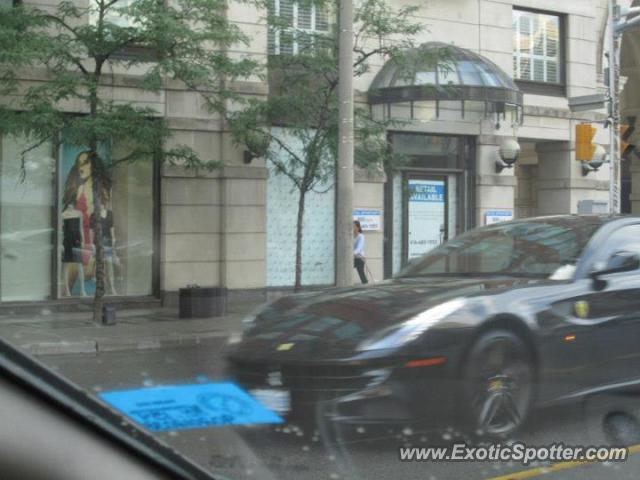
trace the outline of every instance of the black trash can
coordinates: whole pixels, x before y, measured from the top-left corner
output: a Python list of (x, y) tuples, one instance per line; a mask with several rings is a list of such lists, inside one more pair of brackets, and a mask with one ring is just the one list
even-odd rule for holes
[(102, 324), (107, 325), (114, 325), (117, 323), (116, 312), (116, 306), (107, 304), (103, 306)]
[(202, 318), (225, 315), (226, 311), (227, 289), (219, 287), (188, 287), (179, 289), (179, 318)]

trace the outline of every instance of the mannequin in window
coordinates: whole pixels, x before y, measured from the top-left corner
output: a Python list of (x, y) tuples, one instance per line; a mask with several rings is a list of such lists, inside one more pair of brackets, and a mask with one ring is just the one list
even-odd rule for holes
[(64, 280), (64, 296), (70, 296), (77, 279), (79, 281), (80, 295), (86, 297), (85, 284), (85, 275), (83, 259), (84, 232), (82, 226), (82, 213), (71, 205), (66, 205), (62, 214), (63, 244), (62, 260)]
[(101, 205), (107, 205), (110, 199), (111, 187), (111, 178), (98, 155), (93, 155), (86, 150), (77, 155), (74, 165), (69, 172), (65, 184), (63, 198), (63, 205), (72, 205), (81, 215), (81, 225), (83, 238), (82, 253), (82, 262), (84, 266), (85, 278), (88, 280), (94, 276), (95, 270), (94, 248), (91, 224), (94, 211), (94, 197), (98, 193), (94, 180), (97, 175), (101, 180), (102, 187), (100, 193)]

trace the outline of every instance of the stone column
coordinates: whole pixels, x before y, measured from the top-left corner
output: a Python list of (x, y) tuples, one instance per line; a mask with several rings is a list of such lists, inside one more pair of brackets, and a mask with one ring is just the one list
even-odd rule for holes
[[(228, 148), (226, 157), (231, 164), (215, 170), (187, 170), (181, 167), (164, 166), (162, 183), (161, 288), (165, 305), (176, 305), (178, 289), (194, 283), (203, 287), (214, 286), (228, 287), (232, 300), (239, 295), (246, 293), (259, 300), (263, 298), (266, 279), (266, 188), (267, 170), (259, 160), (253, 160), (257, 165), (244, 166), (237, 157), (243, 152), (235, 152), (233, 157)], [(211, 143), (206, 152), (212, 156), (220, 148), (220, 135), (206, 132), (201, 135)]]
[[(376, 210), (382, 212), (380, 230), (376, 231), (365, 231), (365, 252), (367, 260), (367, 265), (376, 283), (384, 278), (383, 260), (384, 244), (384, 205), (384, 185), (386, 181), (386, 176), (382, 173), (370, 172), (356, 168), (355, 175), (354, 209), (359, 210)], [(353, 269), (353, 283), (361, 283), (355, 269)]]
[(557, 142), (541, 142), (536, 145), (536, 150), (538, 157), (538, 215), (569, 214), (577, 213), (579, 200), (595, 200), (608, 202), (608, 165), (604, 165), (598, 172), (592, 172), (583, 177), (581, 163), (575, 160), (575, 145), (571, 142), (555, 141)]
[(228, 166), (221, 169), (222, 215), (221, 219), (220, 278), (221, 286), (228, 288), (232, 297), (245, 294), (262, 298), (266, 284), (266, 189), (267, 169), (263, 166), (250, 167)]
[(502, 141), (502, 137), (482, 135), (477, 138), (476, 155), (477, 162), (476, 179), (476, 226), (482, 226), (486, 224), (486, 214), (491, 211), (508, 211), (514, 213), (515, 203), (515, 188), (517, 180), (513, 168), (505, 168), (498, 174), (496, 170), (496, 161), (500, 160), (499, 147)]
[(626, 160), (631, 162), (630, 168), (631, 178), (631, 194), (630, 198), (631, 202), (631, 213), (634, 215), (640, 215), (640, 159), (636, 155), (632, 155), (630, 160)]
[[(204, 287), (220, 285), (221, 192), (219, 172), (203, 172), (178, 166), (164, 165), (162, 169), (161, 192), (160, 287), (164, 305), (172, 306), (177, 304), (177, 294), (179, 289), (191, 284), (197, 284)], [(172, 140), (190, 145), (202, 155), (209, 155), (217, 150), (220, 139), (216, 133), (208, 131), (176, 131)]]

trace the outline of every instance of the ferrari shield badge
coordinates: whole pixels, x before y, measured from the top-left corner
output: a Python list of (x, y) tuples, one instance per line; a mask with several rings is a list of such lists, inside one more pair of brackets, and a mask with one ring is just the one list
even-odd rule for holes
[(588, 317), (589, 313), (589, 303), (586, 301), (583, 300), (575, 302), (574, 307), (574, 311), (576, 316), (583, 319)]

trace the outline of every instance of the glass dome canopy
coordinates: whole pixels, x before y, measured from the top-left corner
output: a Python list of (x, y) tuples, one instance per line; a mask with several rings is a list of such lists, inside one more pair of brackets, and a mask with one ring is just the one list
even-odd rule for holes
[[(402, 62), (389, 60), (374, 78), (368, 93), (369, 103), (373, 105), (423, 101), (462, 101), (461, 108), (464, 116), (464, 101), (485, 102), (485, 112), (504, 113), (506, 106), (514, 107), (521, 112), (523, 103), (523, 95), (513, 80), (497, 65), (484, 57), (469, 50), (439, 42), (429, 42), (415, 49), (406, 52)], [(436, 66), (431, 53), (437, 50), (443, 52), (444, 59)]]

